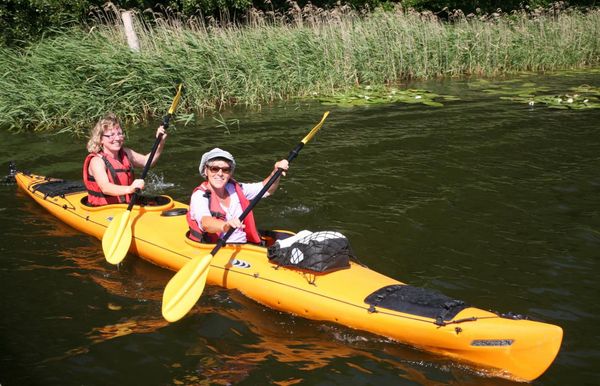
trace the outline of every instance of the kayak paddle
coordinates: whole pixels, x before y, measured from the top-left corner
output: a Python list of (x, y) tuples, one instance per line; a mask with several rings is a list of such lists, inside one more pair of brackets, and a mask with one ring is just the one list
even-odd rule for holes
[[(131, 227), (129, 221), (132, 209), (137, 201), (140, 190), (136, 189), (125, 212), (121, 216), (117, 215), (112, 219), (103, 236), (102, 241), (102, 245), (105, 257), (108, 262), (114, 264), (118, 264), (123, 260), (127, 253), (131, 244), (132, 234)], [(165, 130), (168, 128), (170, 120), (181, 99), (183, 85), (179, 84), (178, 90), (167, 115), (163, 117), (162, 124)], [(162, 134), (159, 134), (154, 143), (150, 154), (141, 175), (141, 180), (145, 179), (158, 147), (162, 138)]]
[[(223, 237), (218, 240), (215, 246), (209, 254), (195, 257), (177, 272), (168, 283), (163, 294), (162, 313), (164, 318), (170, 322), (174, 322), (180, 319), (187, 314), (196, 303), (203, 292), (209, 271), (208, 267), (212, 259), (235, 230), (234, 228), (230, 228)], [(272, 185), (283, 174), (283, 169), (279, 168), (239, 217), (239, 221), (243, 221), (249, 213), (257, 204)], [(290, 162), (297, 157), (298, 153), (309, 140), (313, 137), (323, 124), (329, 113), (325, 112), (321, 120), (302, 140), (289, 154), (287, 160)]]

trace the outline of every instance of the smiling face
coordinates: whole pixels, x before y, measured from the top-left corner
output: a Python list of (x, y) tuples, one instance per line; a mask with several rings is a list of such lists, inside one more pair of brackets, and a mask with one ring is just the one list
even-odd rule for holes
[(231, 165), (227, 160), (221, 159), (215, 159), (208, 161), (205, 168), (205, 172), (208, 178), (208, 181), (214, 190), (219, 190), (223, 189), (231, 177), (232, 170)]
[(116, 153), (122, 148), (125, 138), (124, 134), (120, 126), (118, 124), (104, 130), (101, 139), (101, 143), (103, 148), (105, 152)]
[[(109, 153), (119, 150), (123, 143), (124, 139), (123, 137), (113, 136), (112, 133), (122, 133), (121, 127), (116, 115), (112, 113), (108, 113), (104, 117), (100, 119), (92, 129), (90, 133), (90, 137), (86, 146), (89, 153), (97, 153), (101, 152), (105, 149)], [(112, 141), (114, 138), (118, 142)]]

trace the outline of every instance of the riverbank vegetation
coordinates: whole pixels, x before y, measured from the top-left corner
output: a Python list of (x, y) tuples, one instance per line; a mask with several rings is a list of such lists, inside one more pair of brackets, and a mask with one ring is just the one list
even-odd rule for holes
[(97, 117), (109, 110), (132, 122), (163, 114), (173, 96), (174, 88), (180, 81), (186, 85), (186, 92), (179, 118), (190, 119), (192, 114), (236, 104), (254, 106), (299, 96), (321, 98), (363, 86), (394, 86), (407, 79), (468, 76), (493, 76), (528, 71), (538, 72), (599, 66), (600, 60), (600, 11), (554, 10), (523, 11), (506, 14), (466, 15), (461, 12), (451, 13), (445, 21), (430, 12), (418, 12), (400, 8), (363, 14), (348, 7), (337, 7), (329, 10), (308, 6), (283, 13), (254, 10), (247, 13), (244, 24), (158, 16), (150, 23), (139, 17), (136, 24), (141, 50), (134, 53), (128, 48), (118, 14), (102, 12), (88, 28), (75, 27), (17, 49), (3, 46), (0, 50), (0, 126), (12, 130), (60, 131), (65, 130), (80, 133), (87, 129)]
[(113, 7), (144, 11), (138, 15), (150, 22), (158, 15), (173, 15), (182, 20), (196, 19), (244, 22), (249, 11), (255, 11), (283, 14), (293, 14), (296, 9), (310, 5), (317, 8), (330, 9), (337, 7), (341, 4), (364, 13), (380, 8), (390, 10), (399, 5), (407, 9), (432, 12), (443, 18), (459, 9), (466, 14), (474, 13), (487, 14), (502, 10), (509, 13), (516, 10), (531, 10), (539, 8), (556, 11), (568, 7), (582, 9), (598, 6), (596, 0), (550, 0), (355, 0), (174, 0), (114, 0), (108, 3), (104, 0), (2, 0), (0, 4), (0, 45), (9, 45), (16, 46), (48, 36), (72, 26), (87, 23), (94, 19), (98, 9)]

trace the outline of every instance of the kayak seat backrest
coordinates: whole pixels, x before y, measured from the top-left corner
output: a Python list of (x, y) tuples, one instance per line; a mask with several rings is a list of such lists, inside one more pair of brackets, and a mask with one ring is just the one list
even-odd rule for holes
[(458, 313), (469, 306), (460, 300), (453, 299), (434, 290), (406, 285), (392, 285), (383, 287), (369, 295), (365, 299), (365, 303), (371, 305), (374, 312), (374, 306), (414, 315), (435, 319), (439, 322), (452, 320)]

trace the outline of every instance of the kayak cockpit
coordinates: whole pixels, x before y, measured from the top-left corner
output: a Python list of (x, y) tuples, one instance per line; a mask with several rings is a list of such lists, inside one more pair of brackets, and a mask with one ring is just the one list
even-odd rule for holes
[[(237, 244), (242, 245), (253, 245), (267, 248), (273, 245), (277, 240), (283, 240), (295, 235), (295, 233), (290, 231), (284, 230), (259, 230), (259, 235), (261, 239), (261, 244), (243, 243), (227, 243), (227, 245), (233, 245)], [(217, 245), (215, 243), (203, 242), (199, 242), (191, 239), (189, 230), (185, 235), (186, 243), (196, 248), (200, 248), (204, 249), (208, 246), (213, 247)]]
[[(174, 206), (173, 199), (170, 197), (165, 195), (149, 196), (142, 195), (138, 197), (136, 205), (134, 205), (134, 209), (142, 207), (146, 211), (161, 211), (168, 212)], [(104, 210), (108, 208), (114, 209), (115, 208), (120, 208), (127, 209), (128, 204), (124, 203), (120, 204), (114, 204), (99, 206), (93, 206), (88, 203), (88, 196), (86, 195), (81, 198), (80, 203), (81, 208), (90, 211), (97, 211)]]

